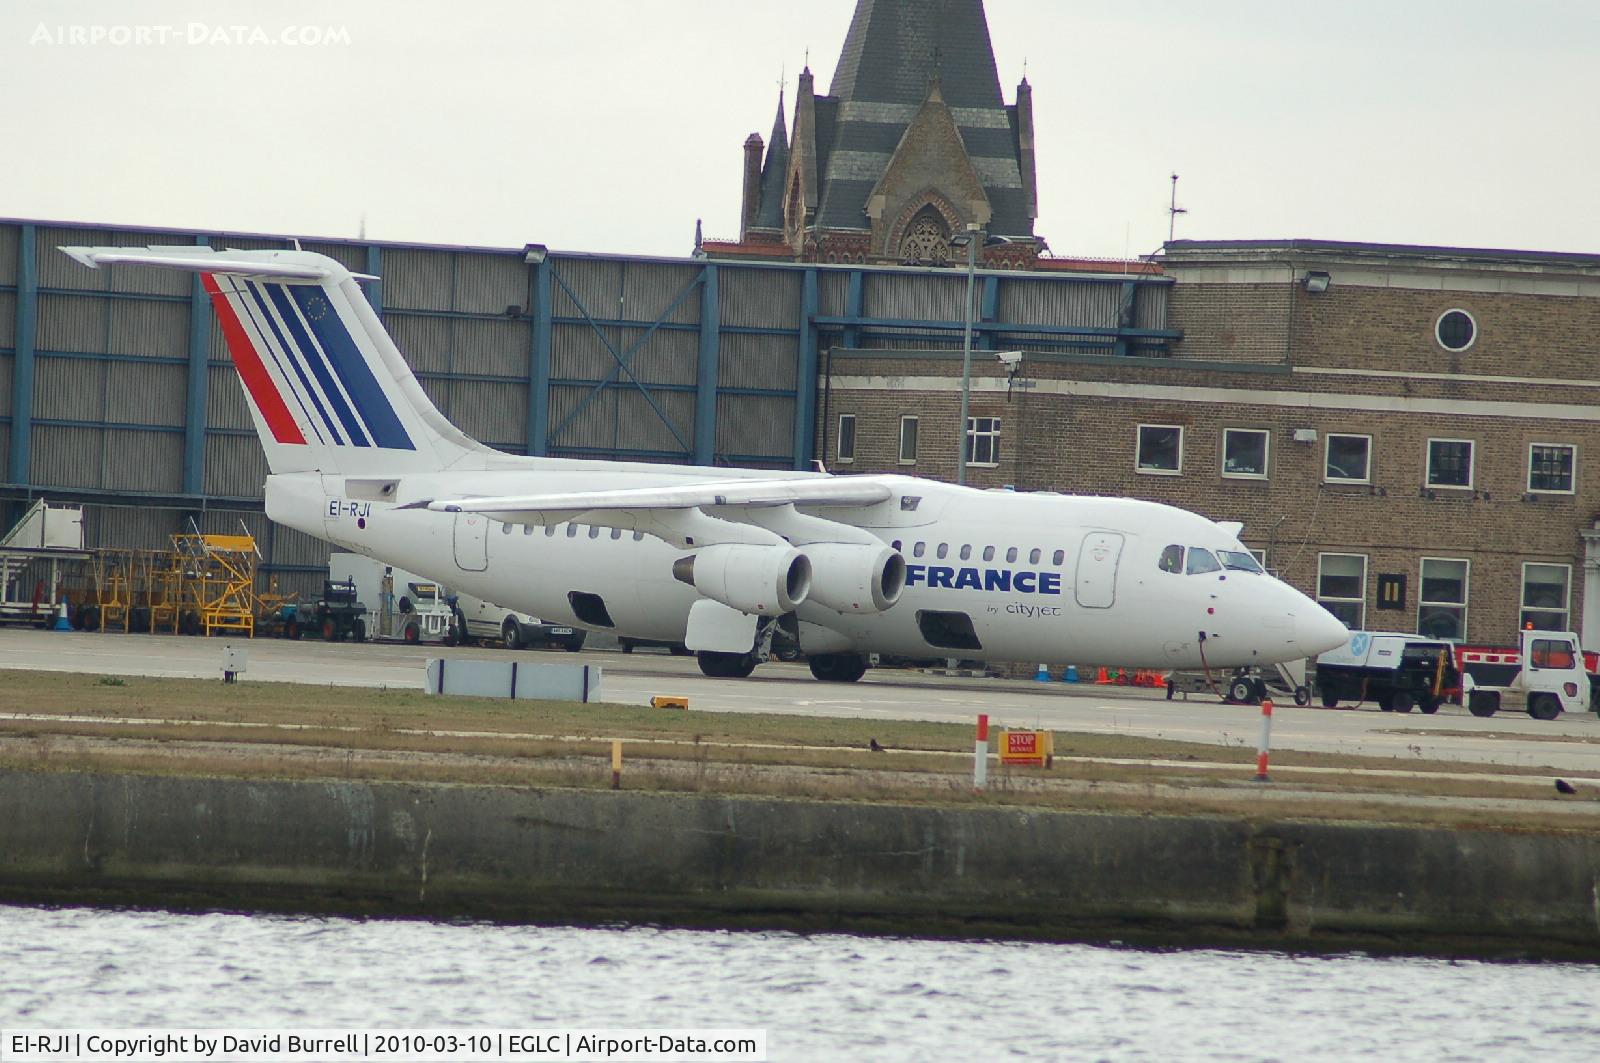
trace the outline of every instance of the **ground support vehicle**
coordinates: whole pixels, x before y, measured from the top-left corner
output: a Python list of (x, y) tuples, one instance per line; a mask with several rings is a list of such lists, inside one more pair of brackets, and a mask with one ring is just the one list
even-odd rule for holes
[(363, 619), (366, 631), (375, 641), (399, 640), (414, 644), (427, 642), (454, 645), (459, 641), (462, 627), (450, 589), (425, 578), (367, 556), (349, 552), (330, 552), (329, 575), (344, 578), (354, 585), (359, 602), (366, 603)]
[(1583, 712), (1592, 706), (1592, 677), (1576, 633), (1523, 630), (1516, 648), (1462, 647), (1459, 651), (1459, 666), (1462, 670), (1461, 693), (1467, 708), (1474, 716), (1488, 717), (1503, 709), (1522, 709), (1535, 719), (1553, 720), (1563, 712)]
[(397, 602), (400, 638), (406, 643), (437, 642), (453, 646), (462, 641), (461, 628), (453, 600), (448, 597), (446, 590), (436, 583), (418, 580), (408, 581)]
[(1383, 711), (1406, 713), (1415, 708), (1432, 715), (1459, 684), (1453, 643), (1411, 634), (1356, 631), (1346, 645), (1317, 656), (1314, 686), (1324, 708), (1336, 708), (1342, 701), (1358, 704), (1371, 701)]
[(359, 599), (357, 590), (353, 580), (325, 580), (321, 599), (314, 606), (312, 618), (312, 629), (319, 632), (325, 641), (334, 642), (349, 638), (354, 641), (364, 641), (367, 635), (366, 620), (366, 608)]
[(0, 623), (13, 622), (42, 627), (52, 624), (67, 601), (64, 596), (64, 567), (86, 560), (90, 556), (83, 548), (82, 512), (80, 507), (51, 506), (39, 498), (16, 525), (0, 538)]
[(584, 629), (543, 620), (538, 617), (515, 611), (467, 594), (459, 594), (455, 602), (463, 628), (463, 638), (500, 642), (507, 649), (519, 649), (535, 646), (560, 647), (572, 652), (580, 651), (588, 634)]

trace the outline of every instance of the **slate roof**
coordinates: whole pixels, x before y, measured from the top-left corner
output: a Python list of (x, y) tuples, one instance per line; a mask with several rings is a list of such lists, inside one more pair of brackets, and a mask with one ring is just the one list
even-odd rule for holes
[(819, 181), (817, 224), (824, 229), (869, 229), (864, 206), (906, 129), (927, 96), (931, 80), (936, 76), (994, 211), (988, 230), (995, 235), (1032, 236), (1032, 226), (1018, 158), (1014, 107), (1004, 106), (982, 0), (859, 0), (828, 97), (817, 98), (816, 147)]
[(783, 202), (785, 181), (789, 158), (788, 138), (785, 123), (783, 97), (781, 91), (776, 115), (760, 180), (758, 198), (758, 209), (752, 228), (781, 231), (783, 227)]

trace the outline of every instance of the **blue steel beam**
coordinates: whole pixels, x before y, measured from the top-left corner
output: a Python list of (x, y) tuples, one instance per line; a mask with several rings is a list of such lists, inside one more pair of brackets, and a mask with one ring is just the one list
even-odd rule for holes
[[(205, 291), (199, 274), (194, 274), (191, 282), (186, 414), (182, 482), (184, 493), (194, 495), (203, 494), (205, 475), (205, 446), (209, 382), (211, 311), (209, 295)], [(196, 245), (209, 246), (209, 237), (195, 236)]]
[[(859, 269), (854, 269), (848, 275), (845, 314), (850, 323), (858, 321), (862, 318), (863, 306), (864, 271)], [(843, 346), (850, 350), (860, 347), (861, 329), (853, 323), (846, 325), (842, 338)]]
[[(983, 324), (994, 324), (998, 319), (999, 276), (989, 275), (984, 278), (981, 297), (979, 320)], [(995, 350), (995, 338), (992, 332), (982, 331), (977, 334), (976, 341), (977, 349), (985, 351)]]
[(20, 224), (17, 264), (18, 278), (15, 312), (15, 332), (12, 391), (12, 411), (8, 479), (12, 484), (25, 485), (30, 484), (31, 436), (33, 401), (34, 362), (38, 303), (37, 262), (37, 230), (33, 224)]
[[(1181, 339), (1182, 331), (1169, 330), (1081, 326), (1060, 326), (998, 322), (974, 322), (974, 332), (1012, 333), (1026, 335), (1032, 334), (1046, 336), (1074, 336)], [(900, 318), (851, 318), (839, 316), (818, 316), (815, 324), (835, 327), (854, 326), (867, 330), (889, 328), (944, 330), (958, 333), (964, 329), (964, 321), (942, 321)]]
[(546, 455), (548, 451), (552, 313), (551, 263), (548, 256), (536, 264), (533, 282), (533, 312), (531, 318), (531, 340), (529, 356), (527, 419), (525, 450), (529, 455)]
[[(808, 469), (814, 444), (815, 397), (818, 385), (818, 357), (816, 328), (814, 322), (818, 309), (818, 272), (814, 268), (805, 270), (802, 283), (799, 325), (793, 433), (793, 468)], [(859, 270), (851, 273), (854, 296), (859, 304)]]
[(709, 465), (714, 464), (720, 349), (720, 310), (718, 284), (718, 266), (707, 263), (702, 272), (697, 387), (695, 401), (694, 464)]

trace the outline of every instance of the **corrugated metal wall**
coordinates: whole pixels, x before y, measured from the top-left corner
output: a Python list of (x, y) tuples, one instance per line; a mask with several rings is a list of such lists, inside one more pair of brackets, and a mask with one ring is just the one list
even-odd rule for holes
[[(376, 258), (383, 281), (375, 292), (386, 326), (437, 406), (468, 433), (504, 450), (525, 451), (530, 425), (544, 424), (546, 453), (689, 461), (713, 447), (709, 461), (764, 467), (805, 467), (805, 432), (795, 432), (795, 404), (820, 351), (848, 336), (881, 347), (961, 346), (965, 274), (892, 268), (784, 265), (551, 253), (542, 267), (526, 261), (522, 251), (318, 241), (302, 244), (363, 273)], [(220, 329), (187, 274), (157, 270), (86, 270), (55, 250), (58, 245), (195, 244), (244, 249), (289, 247), (287, 237), (40, 225), (35, 228), (37, 303), (30, 460), (26, 483), (0, 486), (14, 504), (41, 495), (86, 502), (95, 545), (161, 546), (193, 516), (209, 530), (236, 531), (241, 514), (259, 536), (270, 567), (308, 594), (319, 589), (313, 569), (326, 562), (327, 547), (308, 536), (268, 525), (258, 507), (267, 468)], [(1027, 323), (1116, 327), (1122, 303), (1121, 285), (1068, 277), (1008, 274), (978, 283), (996, 285), (995, 319), (1017, 324), (1029, 347), (1052, 349)], [(0, 222), (0, 418), (11, 419), (18, 315), (19, 251), (24, 222)], [(530, 383), (542, 342), (537, 308), (542, 277), (549, 288), (547, 407), (531, 409)], [(1140, 282), (1134, 295), (1134, 328), (1165, 327), (1166, 285)], [(192, 357), (204, 357), (204, 426), (186, 427)], [(10, 424), (0, 424), (0, 476), (9, 468)], [(847, 321), (853, 273), (861, 293), (860, 318)], [(698, 402), (699, 383), (711, 369), (718, 393)], [(191, 350), (191, 319), (203, 314), (202, 345)], [(816, 322), (805, 318), (806, 290), (814, 280)], [(186, 493), (186, 452), (199, 492)], [(715, 307), (717, 319), (701, 324), (706, 307)], [(697, 410), (716, 424), (696, 425)]]

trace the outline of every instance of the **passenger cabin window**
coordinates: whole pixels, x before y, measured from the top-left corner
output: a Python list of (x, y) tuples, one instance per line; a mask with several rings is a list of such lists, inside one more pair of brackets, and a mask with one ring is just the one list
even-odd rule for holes
[(578, 532), (578, 528), (576, 524), (569, 524), (567, 526), (567, 536), (570, 538), (576, 537)]
[(645, 536), (644, 532), (636, 530), (632, 534), (633, 541), (642, 541)]
[(548, 537), (555, 537), (557, 525), (545, 525), (545, 535)]
[(1186, 571), (1187, 574), (1201, 574), (1220, 571), (1222, 567), (1210, 551), (1202, 548), (1189, 548)]
[(1165, 547), (1160, 556), (1158, 564), (1161, 571), (1172, 573), (1182, 573), (1184, 562), (1184, 546), (1172, 544)]
[(982, 559), (986, 562), (993, 561), (996, 553), (995, 548), (991, 545), (989, 546), (985, 546), (982, 553)]
[(936, 557), (941, 560), (946, 558), (948, 554), (948, 544), (944, 543), (939, 543), (936, 552)]
[(1064, 562), (1064, 551), (1062, 550), (1058, 549), (1054, 551), (1052, 558), (1052, 565), (1060, 567)]
[(926, 543), (919, 541), (914, 544), (913, 551), (913, 557), (920, 558), (924, 556), (926, 548)]
[(1042, 558), (1042, 551), (1038, 548), (1034, 548), (1030, 551), (1029, 558), (1029, 563), (1033, 565), (1038, 565)]
[(1575, 657), (1571, 644), (1564, 640), (1535, 639), (1533, 643), (1531, 653), (1531, 663), (1533, 668), (1570, 669), (1574, 667)]
[(1016, 563), (1018, 556), (1018, 548), (1014, 547), (1007, 548), (1006, 557), (1007, 563)]
[(972, 546), (964, 544), (960, 547), (959, 556), (960, 560), (966, 560), (970, 559), (972, 551)]

